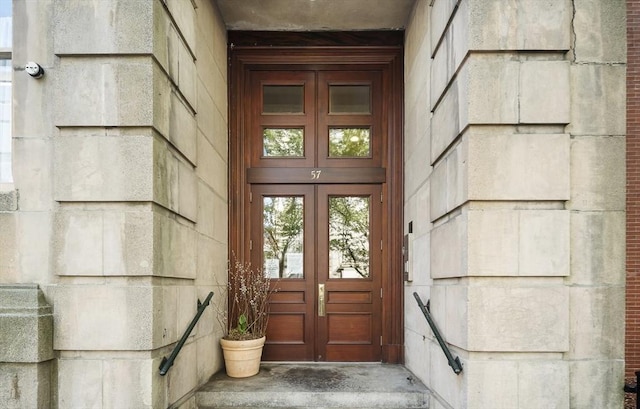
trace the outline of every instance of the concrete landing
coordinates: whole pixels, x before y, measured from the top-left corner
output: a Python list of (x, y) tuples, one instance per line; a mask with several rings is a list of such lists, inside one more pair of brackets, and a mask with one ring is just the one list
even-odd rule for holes
[(369, 409), (380, 408), (392, 409), (428, 408), (430, 392), (413, 374), (401, 365), (394, 365), (361, 363), (355, 364), (293, 363), (262, 363), (259, 374), (253, 377), (241, 379), (230, 378), (223, 372), (216, 374), (196, 394), (197, 407), (202, 409), (219, 408), (313, 408), (317, 409), (330, 408), (365, 408)]

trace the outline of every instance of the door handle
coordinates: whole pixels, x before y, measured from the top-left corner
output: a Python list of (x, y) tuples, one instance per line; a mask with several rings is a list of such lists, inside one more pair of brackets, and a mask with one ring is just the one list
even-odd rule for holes
[(325, 316), (325, 285), (323, 284), (318, 284), (318, 316), (323, 317)]

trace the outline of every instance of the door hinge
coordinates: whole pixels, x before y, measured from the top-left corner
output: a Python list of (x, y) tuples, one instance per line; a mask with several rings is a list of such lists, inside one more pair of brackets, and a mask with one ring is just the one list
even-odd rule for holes
[(381, 346), (383, 342), (383, 338), (381, 334), (380, 339), (380, 344)]
[(249, 202), (252, 203), (253, 199), (253, 195), (251, 191), (249, 194)]
[(380, 240), (380, 250), (383, 250), (383, 240)]
[(252, 251), (253, 249), (253, 245), (252, 240), (249, 240), (249, 250)]
[(382, 300), (383, 296), (383, 290), (384, 289), (380, 288), (380, 297)]
[(380, 197), (380, 202), (383, 203), (383, 193), (381, 190)]

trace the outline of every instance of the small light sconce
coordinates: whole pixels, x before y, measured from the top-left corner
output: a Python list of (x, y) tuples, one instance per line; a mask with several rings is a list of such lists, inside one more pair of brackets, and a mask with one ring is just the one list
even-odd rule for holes
[(42, 77), (44, 74), (44, 70), (40, 65), (35, 62), (28, 62), (25, 66), (25, 71), (31, 76), (37, 79)]

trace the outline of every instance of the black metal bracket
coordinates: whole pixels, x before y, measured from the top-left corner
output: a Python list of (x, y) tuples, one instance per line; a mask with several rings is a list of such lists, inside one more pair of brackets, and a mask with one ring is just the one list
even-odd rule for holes
[(463, 369), (462, 364), (458, 356), (454, 358), (446, 343), (442, 337), (437, 327), (430, 314), (429, 308), (430, 304), (430, 299), (427, 303), (426, 307), (422, 302), (419, 295), (414, 291), (413, 295), (417, 302), (421, 310), (433, 332), (448, 361), (449, 366), (451, 366), (455, 374), (460, 374)]
[(210, 301), (214, 294), (213, 292), (210, 292), (207, 297), (202, 304), (198, 298), (197, 305), (197, 310), (196, 314), (186, 330), (178, 343), (174, 348), (172, 352), (169, 357), (163, 357), (159, 369), (160, 376), (164, 376), (169, 370), (190, 334), (207, 306), (209, 305)]
[(627, 384), (625, 384), (623, 389), (625, 393), (635, 393), (636, 395), (636, 409), (640, 409), (640, 387), (639, 389), (640, 383), (640, 371), (636, 371), (635, 373), (636, 377), (636, 384), (635, 386)]

